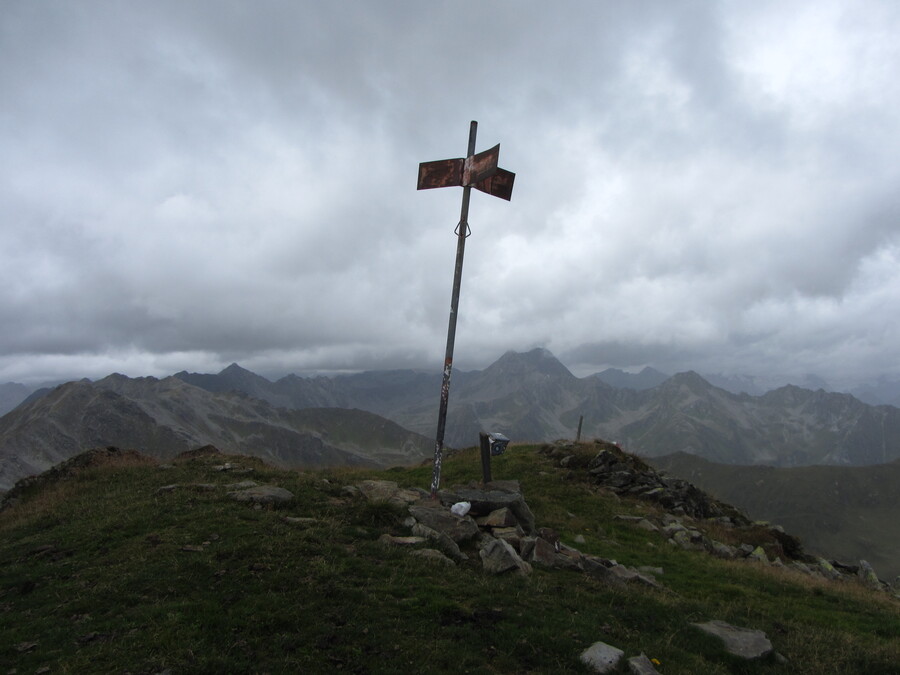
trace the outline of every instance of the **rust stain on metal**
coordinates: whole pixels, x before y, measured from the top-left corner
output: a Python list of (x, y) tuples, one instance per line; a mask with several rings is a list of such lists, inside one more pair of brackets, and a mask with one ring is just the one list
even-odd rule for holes
[(474, 186), (478, 183), (488, 179), (498, 171), (499, 150), (500, 146), (499, 144), (490, 149), (466, 158), (464, 168), (462, 180), (463, 186)]
[(418, 190), (462, 185), (465, 159), (460, 158), (420, 163), (417, 187)]
[(496, 172), (491, 176), (475, 184), (473, 187), (478, 190), (499, 198), (510, 201), (515, 177), (515, 173), (498, 168)]

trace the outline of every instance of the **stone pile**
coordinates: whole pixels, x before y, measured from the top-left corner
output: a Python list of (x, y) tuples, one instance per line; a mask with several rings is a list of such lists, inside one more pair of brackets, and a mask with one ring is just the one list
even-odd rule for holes
[[(518, 481), (495, 481), (482, 487), (458, 487), (438, 492), (438, 500), (432, 500), (425, 491), (405, 489), (390, 481), (365, 481), (354, 486), (345, 486), (344, 495), (358, 494), (373, 502), (386, 502), (405, 506), (409, 514), (402, 523), (410, 531), (410, 536), (383, 535), (380, 540), (387, 545), (414, 547), (416, 554), (447, 564), (462, 563), (477, 555), (483, 569), (490, 574), (513, 573), (529, 576), (534, 566), (577, 571), (612, 584), (635, 583), (662, 589), (650, 570), (630, 568), (603, 557), (585, 554), (561, 542), (558, 534), (550, 528), (538, 528), (533, 514), (524, 499)], [(450, 509), (454, 504), (469, 503), (469, 513), (461, 517), (453, 514)]]
[[(617, 515), (620, 520), (632, 522), (636, 527), (660, 533), (670, 544), (688, 550), (704, 551), (718, 557), (794, 569), (805, 574), (831, 580), (844, 581), (856, 580), (870, 588), (888, 592), (900, 598), (900, 578), (889, 584), (880, 580), (868, 562), (861, 560), (855, 565), (831, 561), (805, 553), (799, 540), (779, 526), (751, 520), (736, 508), (715, 499), (686, 481), (659, 473), (639, 458), (624, 451), (613, 443), (594, 441), (595, 455), (584, 453), (586, 445), (563, 441), (543, 446), (540, 452), (552, 458), (557, 466), (569, 470), (569, 479), (583, 479), (617, 495), (647, 501), (665, 510), (660, 517)], [(708, 525), (733, 530), (739, 540), (743, 532), (751, 539), (766, 539), (768, 551), (761, 546), (745, 543), (735, 546), (718, 541), (707, 534)]]
[(579, 476), (587, 475), (594, 484), (602, 486), (621, 496), (634, 497), (655, 503), (672, 515), (684, 515), (704, 519), (715, 518), (728, 519), (734, 524), (750, 524), (749, 519), (735, 507), (719, 501), (684, 480), (660, 474), (638, 457), (627, 453), (614, 444), (603, 441), (595, 441), (597, 453), (593, 458), (578, 452), (574, 443), (565, 441), (543, 446), (541, 452), (553, 458), (558, 466), (579, 472)]

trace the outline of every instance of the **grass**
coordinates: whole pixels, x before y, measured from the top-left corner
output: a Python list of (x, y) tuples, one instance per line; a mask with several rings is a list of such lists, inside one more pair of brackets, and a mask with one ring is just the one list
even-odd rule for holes
[[(896, 673), (900, 657), (900, 603), (853, 584), (836, 584), (746, 563), (730, 562), (669, 547), (661, 537), (613, 519), (614, 514), (651, 513), (649, 506), (617, 499), (556, 468), (532, 447), (518, 446), (493, 461), (495, 478), (518, 478), (540, 526), (554, 527), (569, 544), (580, 533), (586, 541), (577, 548), (628, 564), (663, 567), (665, 591), (632, 587), (614, 588), (575, 572), (536, 569), (529, 578), (484, 575), (474, 555), (470, 563), (447, 569), (377, 542), (381, 533), (405, 534), (401, 510), (343, 497), (341, 486), (375, 476), (422, 488), (430, 483), (430, 466), (383, 471), (337, 470), (298, 472), (275, 470), (243, 457), (232, 460), (255, 468), (252, 479), (289, 488), (298, 498), (284, 507), (259, 509), (227, 499), (225, 485), (247, 478), (214, 471), (223, 458), (195, 458), (168, 468), (129, 462), (84, 468), (65, 479), (31, 489), (18, 505), (0, 512), (0, 671), (71, 673), (253, 673), (318, 672), (587, 673), (577, 656), (597, 639), (658, 659), (662, 673)], [(688, 624), (715, 618), (764, 630), (789, 663), (743, 663), (727, 655), (717, 643)], [(478, 453), (468, 449), (445, 459), (442, 485), (479, 480)], [(316, 518), (313, 524), (287, 522), (283, 516)], [(214, 491), (184, 486), (215, 483)], [(170, 483), (182, 486), (167, 493), (157, 489)]]

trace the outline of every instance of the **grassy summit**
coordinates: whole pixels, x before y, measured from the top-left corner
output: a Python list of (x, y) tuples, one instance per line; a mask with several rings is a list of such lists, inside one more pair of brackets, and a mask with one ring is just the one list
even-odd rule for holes
[[(559, 468), (534, 447), (518, 446), (494, 460), (494, 478), (517, 478), (540, 527), (555, 528), (567, 544), (582, 536), (578, 549), (629, 565), (661, 567), (664, 591), (642, 586), (612, 586), (582, 573), (536, 568), (531, 576), (490, 576), (481, 569), (477, 554), (461, 566), (445, 567), (377, 541), (383, 533), (405, 534), (403, 509), (345, 495), (340, 488), (367, 478), (386, 478), (407, 486), (427, 486), (431, 466), (384, 471), (340, 470), (301, 472), (278, 470), (247, 457), (199, 456), (179, 460), (167, 468), (140, 456), (127, 454), (66, 472), (20, 491), (18, 503), (0, 512), (0, 671), (70, 673), (218, 673), (347, 672), (546, 673), (587, 672), (578, 655), (598, 639), (613, 644), (632, 656), (642, 652), (659, 661), (660, 673), (897, 673), (900, 662), (900, 602), (852, 583), (836, 583), (742, 561), (726, 561), (670, 546), (659, 534), (640, 529), (614, 515), (654, 515), (656, 506), (623, 500), (580, 479), (578, 472)], [(688, 624), (714, 619), (764, 631), (789, 662), (742, 662)], [(290, 504), (260, 508), (228, 499), (225, 486), (247, 478), (285, 488), (297, 495)], [(444, 485), (479, 480), (478, 453), (468, 449), (444, 460)], [(226, 461), (254, 470), (244, 475), (215, 470)]]

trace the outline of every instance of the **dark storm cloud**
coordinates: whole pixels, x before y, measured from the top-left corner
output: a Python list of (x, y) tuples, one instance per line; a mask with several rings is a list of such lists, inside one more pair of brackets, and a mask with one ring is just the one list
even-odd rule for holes
[(536, 2), (263, 3), (6, 3), (0, 25), (0, 142), (0, 202), (4, 219), (0, 232), (0, 381), (100, 375), (115, 369), (137, 375), (218, 368), (234, 361), (266, 372), (436, 366), (443, 351), (460, 191), (414, 191), (417, 162), (463, 155), (469, 119), (479, 120), (479, 149), (501, 142), (501, 165), (518, 173), (512, 203), (474, 195), (456, 348), (458, 368), (482, 367), (506, 350), (546, 346), (581, 370), (654, 364), (662, 370), (818, 372), (830, 380), (883, 374), (898, 362), (898, 177), (898, 10), (889, 2), (706, 3), (698, 2), (572, 2), (566, 10)]

